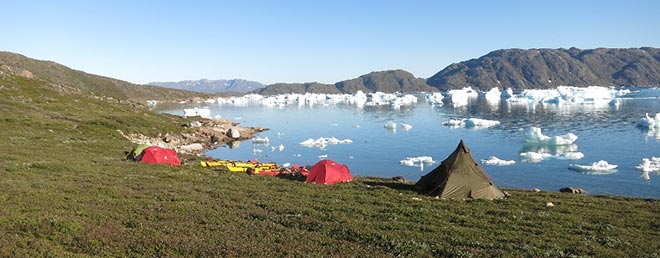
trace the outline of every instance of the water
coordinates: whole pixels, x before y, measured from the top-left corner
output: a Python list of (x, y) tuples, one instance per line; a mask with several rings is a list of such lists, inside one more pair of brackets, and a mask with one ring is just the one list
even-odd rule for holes
[[(652, 173), (647, 180), (634, 168), (645, 158), (660, 156), (660, 133), (650, 132), (636, 127), (636, 123), (643, 113), (655, 114), (660, 111), (660, 98), (634, 99), (621, 99), (621, 105), (617, 108), (607, 105), (600, 106), (584, 104), (560, 105), (546, 104), (524, 105), (512, 105), (505, 102), (492, 104), (480, 99), (472, 101), (468, 106), (455, 108), (448, 105), (440, 107), (425, 103), (421, 97), (416, 105), (394, 109), (388, 107), (368, 107), (360, 108), (345, 104), (305, 106), (292, 105), (276, 108), (265, 107), (257, 104), (245, 107), (211, 104), (188, 105), (184, 107), (202, 106), (211, 108), (211, 114), (237, 122), (244, 126), (257, 126), (271, 129), (258, 135), (271, 139), (268, 146), (252, 144), (248, 139), (235, 148), (223, 147), (209, 151), (206, 155), (220, 159), (274, 161), (280, 164), (314, 165), (323, 156), (347, 165), (354, 176), (375, 176), (384, 177), (403, 176), (413, 182), (439, 165), (455, 148), (461, 139), (465, 141), (477, 161), (493, 156), (506, 160), (516, 160), (515, 166), (484, 166), (496, 185), (502, 188), (538, 189), (552, 191), (569, 186), (583, 188), (591, 194), (600, 194), (660, 198), (660, 174)], [(545, 136), (561, 135), (571, 132), (579, 136), (575, 145), (567, 147), (542, 147), (524, 145), (523, 130), (531, 126), (541, 127)], [(558, 153), (569, 150), (582, 152), (585, 156), (579, 160), (551, 159), (536, 163), (520, 161), (520, 152), (537, 151), (545, 148), (548, 152)], [(469, 117), (501, 121), (500, 125), (483, 129), (452, 128), (442, 125), (445, 120)], [(569, 164), (590, 164), (601, 159), (619, 166), (615, 173), (599, 175), (576, 172), (568, 169)], [(315, 139), (320, 137), (333, 137), (353, 140), (351, 144), (328, 145), (325, 149), (303, 147), (299, 143), (310, 138)], [(403, 166), (398, 162), (406, 157), (431, 156), (437, 163), (422, 168)], [(158, 111), (181, 115), (184, 105), (166, 106), (159, 104)], [(397, 130), (386, 129), (383, 125), (390, 120), (399, 124)], [(407, 131), (401, 128), (400, 123), (412, 124), (413, 128)], [(279, 151), (278, 145), (283, 145), (284, 149)]]

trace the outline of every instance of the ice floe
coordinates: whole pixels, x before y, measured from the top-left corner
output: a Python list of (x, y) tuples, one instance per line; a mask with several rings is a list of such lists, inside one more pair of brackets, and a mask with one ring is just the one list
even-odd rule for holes
[(286, 147), (282, 144), (278, 145), (280, 146), (275, 146), (271, 147), (271, 148), (273, 152), (277, 151), (282, 152), (285, 148)]
[(487, 159), (483, 159), (481, 160), (482, 164), (494, 166), (507, 166), (514, 165), (516, 161), (512, 160), (503, 160), (494, 156), (492, 156)]
[(195, 116), (199, 116), (205, 118), (211, 118), (211, 110), (208, 108), (202, 108), (194, 107), (196, 108), (188, 109), (184, 109), (184, 117)]
[(328, 145), (345, 144), (349, 144), (353, 141), (349, 139), (345, 139), (341, 140), (334, 137), (327, 138), (325, 137), (321, 137), (317, 139), (314, 139), (310, 138), (304, 141), (299, 143), (302, 146), (310, 148), (314, 148), (315, 147), (323, 149), (327, 147)]
[(524, 135), (525, 141), (528, 143), (538, 144), (553, 145), (569, 145), (574, 143), (578, 138), (575, 134), (569, 133), (564, 135), (554, 136), (547, 136), (542, 134), (542, 129), (538, 127), (531, 127), (526, 129)]
[(481, 128), (486, 128), (498, 125), (501, 123), (499, 121), (483, 119), (473, 118), (464, 118), (462, 119), (451, 119), (442, 123), (443, 125), (453, 127), (460, 127), (480, 129)]
[(421, 168), (419, 169), (423, 169), (425, 165), (431, 165), (435, 163), (435, 161), (429, 156), (421, 156), (417, 157), (406, 157), (405, 159), (401, 160), (400, 159), (400, 164), (404, 166), (419, 167)]
[(637, 124), (638, 127), (647, 128), (649, 129), (660, 128), (660, 113), (656, 113), (654, 117), (650, 117), (648, 113), (646, 113), (645, 116), (638, 121)]
[(646, 180), (650, 180), (650, 178), (649, 173), (653, 172), (654, 173), (660, 173), (660, 157), (653, 157), (649, 158), (643, 158), (641, 163), (640, 164), (636, 166), (636, 169), (642, 172), (642, 177)]
[(470, 99), (478, 98), (479, 94), (470, 87), (466, 87), (462, 89), (449, 90), (447, 93), (447, 97), (454, 108), (455, 107), (460, 107), (468, 105)]
[(608, 174), (616, 172), (617, 165), (611, 164), (604, 160), (600, 160), (589, 165), (585, 165), (571, 164), (569, 165), (568, 169), (580, 172), (588, 173), (593, 174)]
[(397, 123), (393, 121), (388, 121), (384, 124), (384, 128), (390, 129), (392, 130), (396, 130), (397, 126)]
[(541, 90), (543, 89), (535, 89), (525, 90), (518, 94), (511, 94), (505, 99), (510, 103), (523, 103), (530, 104), (539, 103), (562, 104), (567, 104), (571, 103), (578, 104), (606, 104), (611, 102), (616, 97), (620, 97), (630, 93), (630, 91), (624, 90), (618, 90), (612, 87), (592, 86), (586, 87), (560, 86), (555, 89)]
[(407, 131), (411, 130), (413, 126), (409, 124), (405, 123), (403, 123), (401, 124), (403, 129), (406, 131)]
[(575, 144), (565, 145), (542, 145), (531, 143), (526, 143), (521, 151), (520, 156), (521, 161), (534, 163), (549, 159), (576, 160), (582, 159), (585, 155), (582, 153), (577, 151), (579, 147)]
[(269, 139), (268, 137), (259, 138), (261, 137), (256, 137), (252, 139), (252, 142), (253, 144), (268, 145), (270, 140)]
[(436, 105), (441, 106), (445, 103), (443, 103), (444, 96), (439, 92), (435, 92), (433, 93), (429, 93), (425, 95), (425, 98), (427, 102), (433, 105)]

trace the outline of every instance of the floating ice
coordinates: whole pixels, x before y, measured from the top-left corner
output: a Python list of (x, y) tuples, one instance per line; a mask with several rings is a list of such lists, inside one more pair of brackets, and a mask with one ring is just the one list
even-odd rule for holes
[(562, 153), (555, 156), (557, 159), (574, 160), (578, 160), (583, 158), (584, 156), (584, 154), (580, 152), (565, 152), (567, 153)]
[(397, 127), (397, 123), (393, 121), (389, 121), (384, 124), (384, 127), (388, 129), (393, 129), (394, 131)]
[(618, 90), (609, 87), (593, 86), (586, 87), (560, 86), (557, 89), (543, 90), (536, 89), (526, 90), (517, 95), (510, 95), (510, 97), (506, 100), (511, 103), (546, 103), (561, 104), (568, 103), (591, 104), (609, 103), (613, 98), (625, 95), (630, 91)]
[(512, 160), (503, 160), (498, 158), (494, 156), (492, 156), (487, 159), (483, 159), (481, 160), (482, 164), (496, 166), (507, 166), (514, 165), (516, 161)]
[(425, 95), (426, 100), (431, 104), (436, 105), (442, 106), (444, 104), (443, 101), (444, 96), (441, 93), (437, 92), (433, 92), (435, 93), (430, 93)]
[(642, 163), (636, 166), (636, 169), (642, 172), (642, 177), (646, 180), (650, 180), (650, 175), (648, 174), (652, 172), (655, 173), (660, 173), (660, 157), (653, 157), (649, 158), (644, 158), (642, 159)]
[(352, 143), (352, 140), (348, 139), (341, 140), (334, 137), (327, 138), (321, 137), (317, 139), (312, 139), (310, 138), (302, 142), (300, 142), (300, 145), (310, 148), (317, 147), (323, 149), (328, 145), (344, 144), (348, 144)]
[(459, 107), (468, 105), (469, 99), (472, 98), (476, 98), (480, 95), (470, 87), (466, 87), (462, 89), (452, 90), (447, 91), (447, 96), (454, 107)]
[(269, 143), (269, 138), (267, 137), (262, 138), (258, 137), (256, 137), (252, 139), (252, 143), (255, 144), (259, 144), (268, 145)]
[(273, 152), (276, 151), (282, 152), (285, 148), (286, 147), (282, 144), (278, 145), (280, 146), (275, 146), (271, 147), (271, 148)]
[(535, 163), (543, 161), (545, 159), (553, 157), (553, 155), (549, 153), (528, 152), (522, 152), (524, 153), (520, 153), (520, 155), (521, 161)]
[(282, 167), (286, 168), (291, 167), (291, 163), (285, 163), (281, 165), (283, 166)]
[(500, 92), (499, 88), (495, 87), (490, 90), (486, 92), (480, 92), (480, 97), (486, 98), (485, 99), (489, 102), (498, 102), (501, 100), (502, 92)]
[(195, 116), (199, 116), (205, 118), (211, 118), (210, 113), (211, 115), (211, 110), (208, 108), (202, 108), (194, 107), (196, 108), (188, 109), (184, 109), (184, 117)]
[(405, 131), (411, 130), (413, 126), (409, 124), (403, 123), (402, 122), (402, 126)]
[(541, 128), (537, 127), (531, 127), (526, 129), (524, 134), (525, 140), (528, 143), (540, 144), (551, 145), (569, 145), (574, 143), (578, 138), (575, 134), (570, 133), (563, 135), (555, 136), (551, 136), (553, 137), (542, 135)]
[(601, 160), (600, 161), (592, 163), (591, 165), (584, 165), (570, 164), (568, 168), (568, 169), (580, 172), (590, 173), (597, 174), (607, 174), (616, 172), (617, 165), (609, 164), (607, 161)]
[(656, 113), (654, 117), (650, 117), (648, 113), (646, 113), (644, 117), (639, 120), (637, 124), (638, 127), (647, 128), (649, 129), (660, 128), (660, 113)]
[(447, 121), (443, 122), (443, 125), (453, 127), (458, 127), (473, 128), (477, 129), (490, 127), (495, 126), (500, 124), (500, 122), (499, 121), (483, 119), (473, 118), (466, 118), (462, 119), (451, 119)]
[(421, 156), (417, 157), (407, 157), (403, 160), (400, 161), (400, 164), (406, 166), (418, 167), (423, 168), (425, 164), (427, 165), (431, 165), (435, 163), (435, 161), (429, 156)]

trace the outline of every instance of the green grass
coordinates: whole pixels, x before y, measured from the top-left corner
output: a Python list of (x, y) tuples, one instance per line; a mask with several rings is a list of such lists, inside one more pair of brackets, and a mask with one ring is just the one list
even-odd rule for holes
[[(255, 175), (238, 174), (202, 168), (192, 161), (185, 166), (147, 165), (124, 160), (124, 153), (133, 146), (115, 130), (152, 135), (183, 130), (184, 119), (74, 94), (60, 93), (41, 81), (12, 78), (0, 81), (0, 244), (0, 257), (145, 256), (279, 257), (283, 256), (378, 257), (400, 256), (427, 257), (660, 257), (660, 201), (606, 196), (591, 196), (517, 190), (508, 190), (512, 198), (496, 201), (447, 201), (419, 195), (411, 190), (412, 185), (378, 178), (359, 178), (353, 182), (330, 186), (308, 185), (298, 181)], [(555, 207), (545, 207), (545, 202), (554, 202)]]

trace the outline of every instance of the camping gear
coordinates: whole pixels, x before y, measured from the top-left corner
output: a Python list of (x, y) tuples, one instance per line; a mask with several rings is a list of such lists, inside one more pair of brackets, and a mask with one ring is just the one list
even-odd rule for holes
[(280, 168), (275, 162), (265, 163), (260, 163), (256, 161), (242, 161), (220, 160), (211, 160), (207, 161), (200, 161), (202, 167), (225, 167), (228, 171), (233, 172), (247, 173), (254, 174), (259, 174), (276, 175), (280, 173)]
[(336, 162), (335, 161), (326, 159), (318, 162), (312, 167), (306, 180), (306, 183), (327, 184), (332, 184), (340, 182), (344, 182), (354, 180), (347, 166)]
[(446, 199), (500, 199), (505, 197), (505, 194), (493, 184), (486, 172), (479, 166), (470, 153), (470, 151), (462, 140), (461, 140), (454, 152), (448, 157), (436, 168), (424, 176), (416, 183), (415, 188), (419, 193), (427, 195), (436, 196)]
[(173, 165), (181, 165), (181, 162), (177, 155), (176, 151), (173, 149), (169, 149), (163, 148), (156, 146), (151, 146), (143, 150), (140, 161), (144, 163), (168, 164)]
[(149, 146), (150, 145), (142, 144), (137, 144), (128, 154), (126, 158), (130, 160), (132, 160), (139, 161), (141, 157), (140, 155), (143, 153), (144, 149), (148, 148)]

